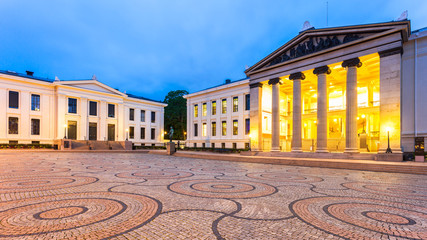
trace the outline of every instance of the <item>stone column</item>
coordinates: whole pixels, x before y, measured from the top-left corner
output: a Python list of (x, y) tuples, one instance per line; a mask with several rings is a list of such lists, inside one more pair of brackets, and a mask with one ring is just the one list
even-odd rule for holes
[(292, 139), (291, 152), (302, 152), (302, 122), (301, 124), (302, 118), (302, 109), (301, 86), (301, 80), (305, 80), (305, 76), (302, 72), (298, 72), (290, 75), (289, 79), (294, 81), (293, 82), (293, 121), (292, 125), (293, 125)]
[(270, 80), (269, 80), (268, 84), (272, 85), (272, 145), (271, 150), (272, 152), (276, 152), (280, 151), (280, 90), (279, 92), (281, 83), (280, 78), (274, 78)]
[[(251, 151), (262, 151), (263, 149), (262, 123), (262, 89), (263, 83), (255, 83), (250, 85), (250, 107), (251, 105), (250, 114), (250, 131)], [(217, 121), (217, 128), (222, 126), (220, 122), (221, 121)], [(217, 104), (217, 112), (218, 110), (218, 102)]]
[(358, 105), (357, 100), (357, 70), (362, 64), (359, 58), (354, 58), (347, 60), (343, 61), (342, 67), (347, 68), (346, 91), (346, 146), (344, 152), (349, 153), (358, 153), (359, 151), (357, 140), (358, 140), (357, 135), (357, 109)]
[(332, 73), (328, 66), (321, 66), (323, 67), (318, 67), (314, 69), (313, 73), (317, 75), (318, 77), (317, 103), (317, 145), (316, 152), (323, 153), (328, 152), (327, 147), (327, 133), (328, 135), (327, 126), (327, 109), (328, 105), (327, 86), (327, 74)]

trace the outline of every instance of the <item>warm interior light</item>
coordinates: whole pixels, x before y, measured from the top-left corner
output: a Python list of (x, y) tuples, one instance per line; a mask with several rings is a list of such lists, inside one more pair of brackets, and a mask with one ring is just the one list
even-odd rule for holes
[(364, 118), (366, 117), (363, 113), (361, 117)]
[(337, 119), (332, 120), (335, 122), (337, 122)]
[(315, 125), (317, 122), (318, 121), (314, 121)]
[(361, 118), (357, 117), (357, 121), (358, 120)]
[(391, 132), (393, 130), (389, 127), (387, 127), (385, 128), (387, 132)]
[(127, 132), (130, 130), (127, 128), (124, 130)]
[(67, 128), (67, 124), (64, 124), (64, 127)]
[(317, 94), (313, 94), (313, 97), (316, 98), (317, 98)]

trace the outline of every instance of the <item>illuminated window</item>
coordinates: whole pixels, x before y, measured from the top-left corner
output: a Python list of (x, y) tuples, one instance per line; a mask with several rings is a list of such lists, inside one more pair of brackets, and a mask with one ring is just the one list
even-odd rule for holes
[(226, 136), (227, 132), (227, 125), (226, 121), (222, 121), (222, 136)]
[(222, 99), (222, 114), (226, 114), (227, 110), (227, 100), (226, 99)]
[(246, 119), (245, 120), (245, 135), (249, 135), (250, 133), (250, 119), (248, 118)]
[(233, 112), (238, 112), (238, 97), (233, 97)]
[(237, 143), (232, 143), (232, 148), (235, 149), (237, 148)]
[(238, 120), (233, 120), (233, 135), (238, 135)]
[(40, 111), (40, 95), (32, 94), (31, 97), (31, 110), (34, 111)]
[(217, 104), (216, 106), (216, 101), (212, 101), (212, 115), (216, 115), (216, 108)]
[(211, 134), (212, 136), (216, 136), (216, 122), (212, 122), (211, 127)]
[(198, 116), (198, 106), (196, 103), (194, 106), (194, 117), (197, 118)]
[(206, 116), (207, 114), (207, 103), (203, 103), (202, 108), (202, 116)]
[(134, 139), (134, 127), (132, 126), (130, 127), (129, 128), (129, 137), (130, 139)]
[(208, 124), (204, 123), (202, 125), (202, 136), (206, 136), (207, 134), (207, 125)]

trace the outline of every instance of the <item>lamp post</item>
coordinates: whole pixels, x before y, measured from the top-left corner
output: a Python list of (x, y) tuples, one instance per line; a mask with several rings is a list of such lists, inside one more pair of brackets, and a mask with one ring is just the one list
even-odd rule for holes
[(126, 141), (128, 141), (128, 135), (129, 129), (127, 128), (125, 129), (126, 133)]
[(67, 124), (64, 124), (64, 139), (67, 139), (67, 126), (68, 128)]
[(386, 153), (392, 153), (392, 151), (390, 147), (390, 141), (389, 136), (390, 128), (387, 128), (388, 142), (388, 146), (386, 150)]

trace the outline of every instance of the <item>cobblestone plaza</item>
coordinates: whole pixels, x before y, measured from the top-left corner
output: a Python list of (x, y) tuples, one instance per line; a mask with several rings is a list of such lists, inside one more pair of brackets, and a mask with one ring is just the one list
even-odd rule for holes
[(7, 239), (310, 239), (427, 239), (427, 176), (404, 174), (318, 168), (194, 159), (137, 153), (80, 153), (36, 152), (8, 152), (0, 154), (0, 239)]

